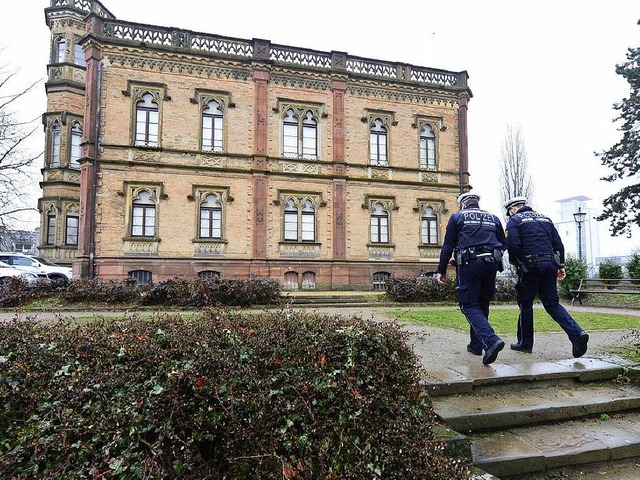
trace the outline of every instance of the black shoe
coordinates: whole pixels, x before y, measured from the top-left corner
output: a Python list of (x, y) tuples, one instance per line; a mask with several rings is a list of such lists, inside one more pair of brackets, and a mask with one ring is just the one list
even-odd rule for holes
[(478, 351), (472, 349), (470, 345), (467, 345), (467, 350), (468, 352), (473, 354), (474, 355), (482, 355), (482, 350)]
[(486, 349), (482, 362), (484, 365), (488, 365), (494, 362), (497, 358), (499, 352), (504, 348), (505, 344), (502, 340), (499, 340)]
[(523, 345), (520, 343), (513, 343), (509, 346), (512, 350), (526, 353), (532, 353), (532, 347), (527, 347)]
[(586, 353), (589, 336), (586, 332), (582, 331), (576, 339), (572, 341), (572, 351), (574, 358), (578, 358), (582, 356)]

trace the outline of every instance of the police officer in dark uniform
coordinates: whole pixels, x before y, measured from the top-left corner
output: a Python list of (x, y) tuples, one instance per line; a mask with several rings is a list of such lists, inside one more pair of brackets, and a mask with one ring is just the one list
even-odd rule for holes
[(563, 243), (552, 221), (547, 217), (532, 210), (525, 197), (514, 197), (505, 202), (504, 206), (509, 217), (506, 228), (507, 244), (510, 263), (515, 264), (518, 277), (516, 288), (517, 299), (520, 309), (517, 333), (517, 343), (511, 345), (511, 349), (522, 352), (531, 353), (534, 345), (533, 303), (537, 293), (547, 312), (567, 334), (572, 344), (573, 357), (580, 357), (586, 353), (589, 336), (574, 320), (560, 303), (557, 291), (557, 280), (565, 278), (566, 273), (564, 269), (565, 253)]
[(506, 344), (495, 333), (488, 320), (490, 303), (495, 291), (495, 279), (498, 270), (502, 270), (502, 254), (506, 247), (504, 230), (498, 217), (479, 208), (479, 196), (472, 193), (463, 193), (458, 198), (460, 210), (451, 216), (447, 225), (436, 276), (438, 283), (444, 284), (447, 276), (447, 266), (453, 254), (456, 271), (457, 292), (460, 308), (470, 325), (470, 342), (466, 349), (477, 356), (485, 352), (482, 361), (486, 365), (493, 363)]

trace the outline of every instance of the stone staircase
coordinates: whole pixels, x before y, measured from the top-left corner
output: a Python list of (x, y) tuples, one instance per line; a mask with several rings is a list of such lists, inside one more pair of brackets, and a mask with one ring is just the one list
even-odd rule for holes
[[(424, 381), (436, 413), (448, 428), (465, 436), (469, 442), (474, 464), (482, 471), (491, 474), (480, 478), (521, 479), (546, 478), (584, 478), (580, 476), (552, 476), (561, 469), (574, 465), (596, 464), (600, 462), (625, 462), (638, 463), (640, 459), (640, 388), (627, 380), (631, 377), (637, 379), (640, 371), (624, 365), (619, 359), (570, 359), (557, 362), (526, 365), (505, 365), (501, 364), (465, 366), (429, 373), (434, 377)], [(617, 479), (640, 478), (638, 472), (636, 477), (606, 475), (597, 478)]]

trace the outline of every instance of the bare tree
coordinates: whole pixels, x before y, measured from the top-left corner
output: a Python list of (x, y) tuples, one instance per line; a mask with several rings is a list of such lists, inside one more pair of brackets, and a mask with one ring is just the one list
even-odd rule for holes
[(38, 129), (37, 122), (38, 118), (24, 122), (18, 121), (15, 114), (11, 109), (17, 101), (32, 91), (39, 82), (35, 82), (25, 87), (20, 88), (15, 91), (10, 91), (10, 84), (12, 80), (16, 80), (16, 71), (9, 71), (6, 65), (0, 65), (0, 225), (4, 226), (9, 222), (18, 218), (17, 215), (21, 212), (37, 210), (27, 204), (28, 185), (31, 178), (30, 168), (42, 153), (35, 155), (28, 152), (25, 146), (27, 139)]
[(531, 201), (534, 191), (533, 182), (528, 170), (528, 162), (526, 149), (523, 135), (520, 126), (508, 124), (506, 128), (501, 151), (500, 169), (501, 199), (503, 203), (510, 198), (517, 196), (524, 196)]

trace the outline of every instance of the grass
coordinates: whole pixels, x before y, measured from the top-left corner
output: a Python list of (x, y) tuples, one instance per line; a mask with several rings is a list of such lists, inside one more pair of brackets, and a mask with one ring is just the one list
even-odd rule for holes
[[(430, 309), (407, 311), (395, 311), (394, 313), (398, 320), (418, 325), (444, 327), (458, 329), (466, 331), (469, 327), (465, 318), (458, 308), (449, 309)], [(572, 316), (581, 327), (586, 330), (631, 329), (640, 328), (640, 316), (632, 316), (620, 314), (575, 312), (571, 312)], [(500, 334), (516, 334), (518, 316), (519, 312), (517, 308), (509, 308), (507, 309), (491, 309), (490, 314), (490, 322), (495, 331)], [(562, 331), (556, 322), (541, 308), (534, 308), (534, 323), (536, 332), (545, 332)]]

